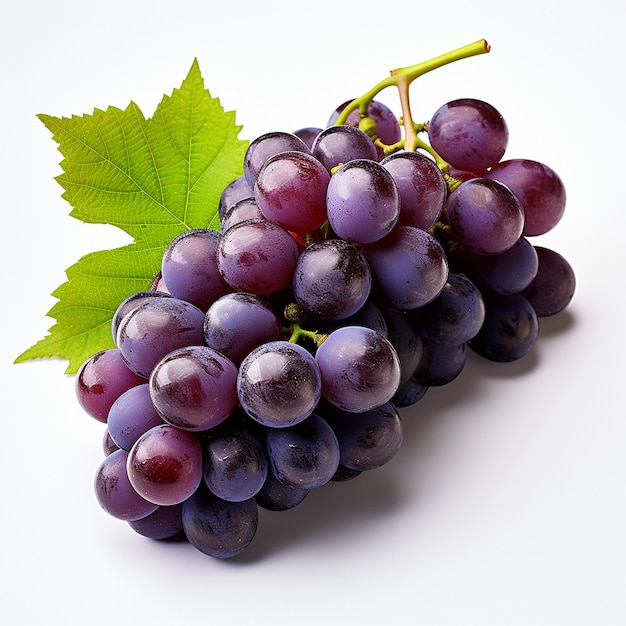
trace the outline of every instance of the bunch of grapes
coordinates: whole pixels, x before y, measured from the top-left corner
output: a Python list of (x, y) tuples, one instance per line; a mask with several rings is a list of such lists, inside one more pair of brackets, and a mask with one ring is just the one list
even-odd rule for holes
[(276, 512), (291, 509), (329, 481), (347, 481), (386, 464), (400, 448), (403, 435), (400, 410), (421, 400), (428, 389), (450, 383), (463, 371), (469, 350), (491, 361), (508, 362), (523, 358), (537, 342), (540, 318), (562, 312), (573, 296), (576, 281), (570, 264), (557, 252), (531, 244), (529, 238), (549, 231), (561, 219), (566, 204), (563, 182), (550, 167), (529, 159), (503, 159), (508, 140), (507, 124), (494, 106), (468, 98), (443, 105), (418, 131), (428, 137), (427, 150), (402, 150), (402, 127), (390, 108), (373, 100), (365, 114), (356, 110), (335, 124), (348, 102), (333, 112), (326, 127), (264, 134), (249, 144), (241, 176), (224, 190), (219, 203), (220, 231), (197, 229), (184, 232), (169, 244), (151, 290), (134, 294), (121, 303), (111, 324), (115, 347), (98, 353), (84, 363), (77, 377), (77, 396), (86, 413), (106, 424), (104, 458), (96, 473), (95, 490), (100, 506), (144, 536), (159, 539), (182, 536), (203, 553), (218, 558), (233, 558), (249, 545), (257, 530), (259, 506)]

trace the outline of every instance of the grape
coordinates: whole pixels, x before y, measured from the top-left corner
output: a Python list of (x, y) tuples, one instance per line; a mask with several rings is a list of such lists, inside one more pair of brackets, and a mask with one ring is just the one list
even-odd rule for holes
[(128, 521), (142, 518), (156, 510), (157, 506), (140, 496), (130, 483), (127, 473), (127, 466), (128, 452), (120, 449), (113, 452), (102, 461), (96, 473), (94, 485), (97, 501), (106, 512), (117, 519)]
[(170, 539), (179, 535), (182, 531), (182, 504), (168, 506), (160, 506), (152, 513), (145, 517), (138, 520), (133, 520), (128, 522), (129, 526), (137, 533), (148, 538), (161, 540), (166, 539)]
[(267, 430), (266, 439), (266, 447), (273, 474), (281, 481), (293, 487), (309, 489), (317, 488), (330, 481), (338, 468), (340, 453), (337, 437), (327, 422), (314, 412), (305, 420), (291, 427)]
[(342, 409), (353, 412), (362, 412), (372, 409), (389, 401), (398, 389), (401, 375), (401, 370), (399, 358), (391, 343), (383, 336), (369, 328), (354, 326), (346, 326), (333, 331), (317, 350), (315, 357), (321, 372), (323, 396), (332, 404)]
[(205, 316), (204, 329), (205, 338), (207, 345), (222, 353), (234, 363), (239, 364), (247, 354), (260, 345), (281, 338), (281, 322), (275, 311), (266, 301), (255, 295), (241, 292), (234, 292), (221, 297), (212, 304)]
[(268, 463), (263, 444), (250, 430), (244, 427), (229, 428), (224, 432), (215, 434), (207, 433), (207, 439), (204, 445), (204, 482), (212, 492), (221, 499), (233, 502), (240, 502), (253, 497), (262, 487), (267, 477)]
[(312, 147), (312, 155), (323, 164), (330, 173), (335, 167), (356, 159), (378, 160), (376, 147), (372, 141), (363, 131), (347, 125), (332, 126), (322, 131), (317, 137)]
[(484, 321), (485, 315), (485, 307), (482, 295), (478, 289), (464, 274), (450, 273), (442, 291), (434, 300), (414, 311), (410, 318), (412, 327), (418, 332), (420, 336), (436, 343), (452, 346), (464, 343), (474, 337), (480, 329)]
[(321, 378), (319, 368), (313, 356), (301, 346), (287, 341), (280, 340), (266, 343), (254, 349), (241, 363), (237, 383), (237, 392), (241, 406), (250, 417), (262, 425), (278, 428), (290, 426), (302, 421), (312, 413), (321, 396)]
[(496, 180), (506, 185), (519, 200), (524, 211), (525, 219), (523, 234), (527, 236), (536, 236), (550, 231), (560, 220), (564, 213), (566, 201), (566, 194), (563, 182), (556, 172), (549, 167), (537, 161), (526, 159), (511, 159), (497, 164), (490, 171), (485, 174), (485, 178)]
[(507, 125), (500, 113), (490, 104), (479, 100), (467, 98), (455, 100), (444, 105), (435, 112), (428, 123), (428, 135), (430, 143), (437, 153), (455, 168), (471, 172), (483, 172), (500, 161), (507, 147), (509, 134)]
[(432, 235), (420, 229), (409, 226), (398, 226), (386, 237), (379, 241), (362, 246), (361, 251), (371, 267), (374, 287), (380, 298), (389, 305), (398, 309), (413, 309), (428, 303), (440, 293), (444, 286), (448, 275), (448, 265), (445, 253), (441, 245)]
[(159, 297), (170, 297), (171, 294), (161, 291), (155, 290), (157, 291), (144, 291), (135, 293), (123, 300), (117, 309), (113, 316), (112, 323), (112, 338), (115, 343), (117, 340), (117, 333), (122, 320), (131, 310), (148, 301), (152, 298)]
[(420, 401), (425, 395), (429, 388), (430, 387), (419, 382), (413, 377), (412, 377), (401, 386), (393, 397), (392, 400), (393, 405), (399, 408), (405, 408), (413, 405)]
[(231, 558), (241, 553), (252, 541), (256, 533), (258, 522), (258, 509), (254, 498), (241, 502), (227, 502), (214, 495), (206, 488), (201, 488), (183, 503), (182, 512), (183, 530), (190, 544), (203, 553), (214, 558), (224, 559)]
[(119, 396), (110, 409), (107, 422), (108, 431), (112, 439), (117, 446), (127, 451), (131, 449), (137, 439), (151, 428), (164, 423), (155, 409), (150, 396), (149, 386), (147, 382), (133, 387)]
[(538, 257), (535, 248), (525, 237), (520, 237), (516, 243), (510, 248), (501, 253), (486, 255), (472, 253), (460, 247), (456, 248), (451, 256), (451, 264), (462, 272), (466, 273), (472, 281), (480, 288), (495, 292), (502, 295), (510, 295), (520, 292), (528, 286), (537, 273), (538, 267)]
[(522, 291), (522, 295), (530, 302), (538, 317), (546, 317), (554, 315), (565, 309), (573, 298), (576, 286), (575, 274), (571, 265), (563, 256), (553, 250), (540, 246), (534, 246), (538, 257), (538, 270), (536, 275), (527, 287)]
[(422, 339), (420, 335), (415, 332), (407, 320), (406, 315), (399, 311), (391, 308), (386, 308), (383, 313), (387, 330), (387, 338), (394, 347), (398, 355), (401, 369), (400, 386), (404, 385), (409, 379), (420, 361), (422, 353)]
[(448, 199), (448, 219), (454, 240), (471, 252), (479, 254), (495, 254), (505, 251), (514, 245), (522, 235), (524, 224), (524, 214), (521, 204), (508, 188), (499, 182), (484, 178), (476, 178), (464, 182), (451, 193)]
[(356, 159), (345, 164), (335, 172), (328, 185), (326, 200), (329, 223), (335, 233), (341, 238), (351, 242), (363, 244), (377, 241), (391, 232), (399, 217), (400, 205), (397, 188), (390, 173), (376, 161), (361, 159)]
[(218, 208), (218, 214), (221, 220), (234, 204), (243, 199), (248, 198), (253, 196), (253, 185), (250, 185), (243, 175), (229, 183), (220, 196)]
[(491, 294), (485, 298), (486, 308), (485, 321), (480, 331), (468, 344), (472, 350), (484, 358), (496, 362), (508, 362), (517, 360), (528, 354), (537, 341), (539, 329), (537, 315), (528, 300), (519, 294), (503, 296)]
[(409, 382), (417, 386), (411, 393), (419, 393), (426, 388), (442, 386), (450, 383), (458, 377), (465, 367), (467, 360), (467, 343), (455, 345), (437, 344), (423, 337), (423, 346), (422, 357)]
[(313, 144), (317, 136), (323, 129), (316, 127), (305, 127), (295, 130), (293, 134), (300, 138), (307, 146), (310, 149), (312, 149)]
[(112, 405), (120, 395), (132, 387), (146, 382), (144, 378), (139, 376), (128, 368), (119, 350), (114, 348), (108, 350), (100, 351), (85, 361), (78, 370), (75, 385), (75, 390), (79, 404), (87, 414), (99, 421), (105, 423)]
[(336, 320), (346, 318), (354, 314), (365, 304), (371, 290), (371, 273), (369, 265), (361, 253), (352, 245), (341, 239), (329, 239), (322, 242), (311, 244), (301, 254), (295, 269), (293, 280), (293, 291), (298, 304), (313, 316), (325, 320)]
[(193, 345), (204, 345), (204, 333), (203, 328), (205, 313), (187, 301), (173, 298), (155, 298), (133, 309), (123, 319), (118, 330), (117, 343), (120, 354), (131, 370), (147, 379), (158, 362), (168, 353), (178, 348)]
[(233, 204), (225, 213), (221, 221), (221, 231), (225, 232), (232, 226), (238, 223), (251, 219), (265, 219), (253, 195), (240, 200)]
[(170, 243), (163, 256), (161, 269), (162, 277), (168, 292), (175, 297), (193, 304), (204, 311), (208, 308), (213, 301), (231, 290), (220, 274), (217, 263), (217, 250), (220, 239), (219, 233), (206, 229), (196, 229), (182, 232)]
[(393, 458), (400, 448), (403, 440), (403, 430), (401, 418), (394, 405), (388, 402), (380, 406), (359, 414), (335, 409), (323, 414), (336, 435), (340, 451), (340, 462), (343, 467), (361, 472), (378, 468), (386, 464)]
[(137, 493), (153, 504), (164, 506), (176, 505), (185, 501), (194, 493), (202, 481), (203, 471), (203, 460), (201, 444), (193, 434), (170, 425), (165, 424), (154, 427), (141, 436), (127, 454), (127, 470), (129, 481)]
[(113, 452), (121, 448), (117, 445), (110, 435), (108, 428), (106, 428), (103, 435), (102, 444), (102, 448), (105, 456), (109, 456)]
[(302, 502), (310, 492), (310, 489), (299, 487), (295, 487), (280, 480), (275, 476), (270, 467), (268, 467), (267, 477), (262, 487), (255, 496), (255, 500), (259, 506), (265, 509), (273, 511), (284, 511), (293, 508)]
[(245, 179), (250, 187), (254, 188), (259, 173), (264, 164), (272, 157), (283, 152), (296, 151), (311, 155), (310, 148), (298, 137), (292, 134), (278, 131), (264, 134), (252, 141), (248, 147), (243, 163)]
[(326, 192), (330, 179), (330, 175), (323, 165), (310, 154), (290, 150), (271, 157), (263, 166), (258, 175), (255, 187), (255, 197), (261, 212), (267, 219), (279, 224), (288, 230), (298, 232), (308, 232), (319, 228), (326, 220)]
[(447, 186), (442, 173), (433, 160), (417, 152), (397, 152), (385, 158), (381, 163), (391, 174), (398, 188), (400, 200), (400, 211), (398, 224), (418, 227), (424, 230), (430, 229), (436, 222), (442, 212), (447, 195)]
[(234, 290), (248, 292), (258, 295), (267, 295), (275, 293), (290, 284), (299, 254), (298, 244), (284, 228), (268, 220), (247, 220), (229, 228), (223, 235), (218, 250), (218, 266), (224, 278)]
[(170, 352), (156, 365), (150, 377), (149, 386), (150, 396), (157, 412), (165, 422), (179, 428), (195, 432), (209, 429), (220, 424), (233, 412), (237, 405), (237, 367), (221, 353), (207, 346), (188, 346)]
[[(375, 134), (382, 142), (388, 145), (392, 145), (400, 140), (402, 136), (401, 127), (395, 114), (388, 106), (381, 102), (374, 100), (368, 105), (367, 115), (375, 122)], [(328, 119), (327, 126), (333, 126), (340, 114), (353, 100), (348, 100), (338, 106)], [(361, 118), (359, 108), (355, 108), (348, 116), (345, 123), (358, 128)], [(384, 154), (382, 148), (377, 148), (378, 156), (378, 160), (382, 160)]]

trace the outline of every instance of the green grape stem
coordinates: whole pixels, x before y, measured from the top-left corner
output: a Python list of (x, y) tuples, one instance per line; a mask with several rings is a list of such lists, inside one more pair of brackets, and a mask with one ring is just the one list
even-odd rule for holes
[(402, 123), (404, 130), (404, 139), (392, 146), (382, 146), (387, 154), (403, 148), (408, 151), (425, 150), (431, 154), (442, 171), (447, 172), (450, 166), (425, 142), (418, 137), (417, 133), (427, 129), (427, 124), (414, 124), (412, 116), (410, 102), (409, 87), (415, 79), (435, 69), (456, 61), (489, 52), (491, 48), (485, 39), (482, 39), (448, 52), (421, 63), (392, 70), (389, 75), (364, 94), (347, 105), (336, 120), (335, 125), (345, 124), (348, 117), (352, 111), (358, 109), (362, 118), (367, 118), (369, 105), (376, 96), (386, 88), (394, 86), (398, 89), (402, 113)]

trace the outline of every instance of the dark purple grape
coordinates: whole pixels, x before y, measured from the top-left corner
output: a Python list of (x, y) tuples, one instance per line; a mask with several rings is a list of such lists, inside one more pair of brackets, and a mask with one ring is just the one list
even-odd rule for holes
[(280, 481), (301, 489), (310, 489), (319, 487), (330, 481), (338, 467), (340, 455), (339, 444), (333, 431), (326, 421), (314, 413), (303, 421), (291, 427), (278, 429), (268, 429), (266, 436), (266, 447), (272, 472)]
[(406, 315), (396, 309), (386, 308), (383, 311), (387, 333), (387, 338), (394, 347), (398, 355), (401, 369), (400, 386), (404, 385), (410, 378), (421, 358), (422, 352), (422, 340), (420, 335), (416, 333), (407, 320)]
[[(458, 377), (465, 367), (467, 360), (467, 344), (451, 345), (437, 344), (423, 337), (423, 346), (422, 357), (410, 380), (414, 384), (418, 385), (425, 389), (432, 387), (442, 386), (450, 383)], [(413, 392), (421, 392), (418, 386)]]
[(279, 480), (274, 474), (269, 466), (265, 483), (256, 495), (255, 499), (258, 505), (266, 510), (277, 511), (283, 511), (291, 509), (301, 503), (310, 492), (311, 489), (295, 487)]
[(109, 454), (101, 463), (95, 476), (94, 487), (97, 500), (100, 505), (109, 515), (124, 521), (139, 519), (148, 515), (157, 509), (157, 505), (144, 499), (132, 486), (127, 473), (127, 466), (128, 452), (120, 449)]
[(467, 250), (479, 254), (495, 254), (500, 253), (512, 247), (522, 235), (524, 224), (524, 213), (519, 201), (506, 186), (496, 181), (483, 178), (476, 178), (464, 182), (449, 195), (447, 206), (447, 216), (453, 239)]
[(113, 341), (117, 342), (117, 333), (123, 317), (135, 308), (155, 297), (169, 297), (172, 295), (167, 292), (155, 290), (156, 291), (144, 291), (135, 293), (123, 300), (114, 314), (112, 321), (112, 333)]
[(220, 499), (203, 486), (184, 503), (182, 514), (183, 530), (190, 544), (203, 553), (214, 558), (224, 559), (231, 558), (241, 553), (252, 541), (256, 533), (258, 522), (258, 508), (254, 498), (241, 502), (228, 502)]
[(307, 418), (313, 411), (321, 398), (321, 378), (319, 368), (313, 356), (301, 346), (287, 341), (281, 340), (264, 344), (254, 349), (241, 363), (237, 383), (237, 391), (240, 403), (245, 412), (255, 421), (265, 426), (279, 428), (291, 426)]
[(380, 304), (403, 310), (417, 308), (429, 302), (439, 294), (445, 284), (448, 273), (447, 259), (443, 248), (432, 235), (420, 229), (409, 226), (398, 226), (382, 240), (362, 246), (361, 251), (371, 267), (373, 279), (373, 289)]
[(538, 317), (546, 317), (554, 315), (565, 309), (572, 299), (576, 288), (576, 280), (573, 268), (563, 256), (553, 250), (540, 246), (534, 246), (538, 256), (538, 270), (536, 275), (529, 285), (522, 291), (522, 295), (528, 300), (536, 312)]
[(148, 538), (158, 540), (170, 539), (179, 536), (182, 531), (182, 503), (170, 506), (160, 506), (152, 513), (141, 519), (128, 522), (129, 526), (136, 532), (141, 535)]
[(472, 172), (483, 172), (498, 163), (504, 154), (508, 143), (508, 129), (505, 121), (501, 115), (492, 105), (479, 100), (466, 98), (452, 101), (439, 108), (431, 118), (428, 124), (428, 135), (431, 145), (440, 156), (452, 166), (461, 170)]
[(371, 273), (369, 265), (358, 249), (342, 239), (329, 239), (322, 242), (311, 244), (301, 253), (295, 270), (292, 284), (294, 294), (299, 305), (313, 316), (323, 320), (336, 320), (346, 318), (354, 314), (365, 304), (371, 289)]
[(188, 346), (170, 352), (156, 365), (151, 375), (149, 383), (150, 396), (155, 409), (164, 421), (179, 428), (194, 432), (206, 430), (222, 423), (235, 409), (238, 403), (236, 389), (238, 371), (236, 366), (223, 354), (207, 346)]
[(293, 134), (300, 138), (307, 146), (310, 149), (312, 149), (313, 144), (317, 136), (323, 129), (316, 127), (305, 127), (295, 130)]
[(221, 231), (226, 232), (232, 226), (238, 223), (251, 219), (265, 219), (254, 196), (251, 196), (238, 201), (227, 210), (221, 220)]
[(248, 353), (261, 344), (280, 339), (282, 331), (281, 322), (273, 308), (264, 300), (252, 294), (240, 292), (235, 292), (226, 295), (215, 301), (206, 313), (204, 327), (205, 340), (208, 346), (222, 353), (234, 363), (239, 364)]
[(369, 328), (354, 326), (346, 326), (333, 331), (317, 350), (315, 357), (321, 371), (323, 396), (336, 407), (353, 412), (362, 412), (372, 409), (389, 401), (398, 389), (401, 375), (400, 361), (396, 351), (391, 343), (383, 336)]
[(161, 269), (162, 277), (168, 292), (175, 297), (188, 302), (205, 311), (216, 299), (233, 289), (225, 282), (219, 271), (217, 261), (217, 252), (221, 234), (215, 231), (206, 229), (195, 229), (180, 233), (168, 246), (163, 256)]
[(376, 161), (378, 157), (376, 147), (368, 135), (357, 128), (347, 125), (332, 126), (322, 131), (317, 137), (312, 147), (312, 155), (323, 164), (330, 173), (336, 167), (355, 159), (367, 159)]
[(436, 223), (443, 209), (447, 194), (447, 186), (442, 173), (432, 159), (418, 152), (403, 152), (395, 153), (385, 158), (381, 163), (391, 174), (398, 188), (400, 200), (400, 213), (397, 225), (406, 225), (428, 230)]
[(566, 202), (566, 192), (563, 182), (556, 172), (549, 167), (539, 162), (527, 159), (511, 159), (497, 164), (490, 171), (485, 174), (485, 178), (497, 180), (507, 186), (519, 200), (524, 211), (525, 219), (523, 234), (527, 236), (534, 236), (543, 234), (551, 230), (560, 220), (564, 214)]
[(401, 386), (393, 397), (392, 400), (393, 405), (399, 408), (405, 408), (418, 403), (425, 395), (429, 388), (429, 386), (423, 384), (412, 378)]
[(259, 173), (264, 164), (272, 157), (280, 153), (290, 151), (296, 151), (308, 154), (312, 153), (309, 148), (300, 138), (293, 134), (279, 131), (266, 133), (253, 140), (248, 147), (244, 160), (244, 177), (250, 187), (254, 188)]
[(528, 300), (519, 294), (504, 296), (492, 294), (485, 298), (486, 308), (485, 321), (480, 331), (468, 344), (473, 351), (486, 359), (497, 362), (508, 362), (517, 360), (529, 353), (534, 346), (538, 338), (539, 328), (537, 314)]
[(237, 202), (245, 198), (253, 197), (253, 186), (248, 183), (244, 175), (234, 180), (225, 188), (220, 197), (218, 208), (218, 214), (221, 220), (228, 210)]

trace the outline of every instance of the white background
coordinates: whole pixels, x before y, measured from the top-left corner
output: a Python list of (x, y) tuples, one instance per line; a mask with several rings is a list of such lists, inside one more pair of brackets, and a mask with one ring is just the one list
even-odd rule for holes
[[(624, 235), (626, 223), (623, 199), (624, 85), (623, 20), (619, 0), (597, 0), (587, 6), (533, 0), (488, 2), (296, 2), (86, 1), (24, 2), (4, 10), (0, 30), (2, 245), (2, 345), (0, 613), (5, 624), (226, 624), (263, 623), (312, 625), (609, 626), (626, 625), (626, 411), (624, 407)], [(459, 62), (419, 79), (411, 91), (414, 116), (426, 120), (440, 104), (458, 97), (477, 97), (494, 104), (506, 118), (512, 136), (507, 156), (540, 159), (558, 171), (568, 188), (568, 208), (556, 230), (534, 241), (557, 250), (571, 262), (579, 278), (576, 295), (566, 314), (541, 321), (541, 336), (534, 353), (516, 364), (492, 364), (473, 358), (454, 384), (430, 391), (417, 407), (403, 412), (406, 442), (390, 464), (350, 483), (323, 486), (294, 511), (262, 515), (254, 544), (238, 559), (218, 562), (186, 545), (149, 541), (105, 514), (96, 503), (91, 483), (101, 457), (102, 426), (80, 411), (63, 361), (47, 360), (14, 365), (12, 359), (44, 335), (53, 322), (45, 315), (55, 301), (48, 294), (65, 279), (64, 270), (87, 251), (120, 245), (125, 239), (106, 226), (87, 226), (71, 218), (58, 183), (60, 153), (36, 113), (66, 116), (135, 100), (149, 117), (164, 94), (179, 86), (196, 57), (208, 88), (244, 126), (241, 137), (251, 139), (263, 132), (324, 125), (334, 106), (369, 89), (395, 67), (413, 64), (484, 37), (492, 44), (491, 54)], [(381, 98), (399, 111), (394, 92)]]

